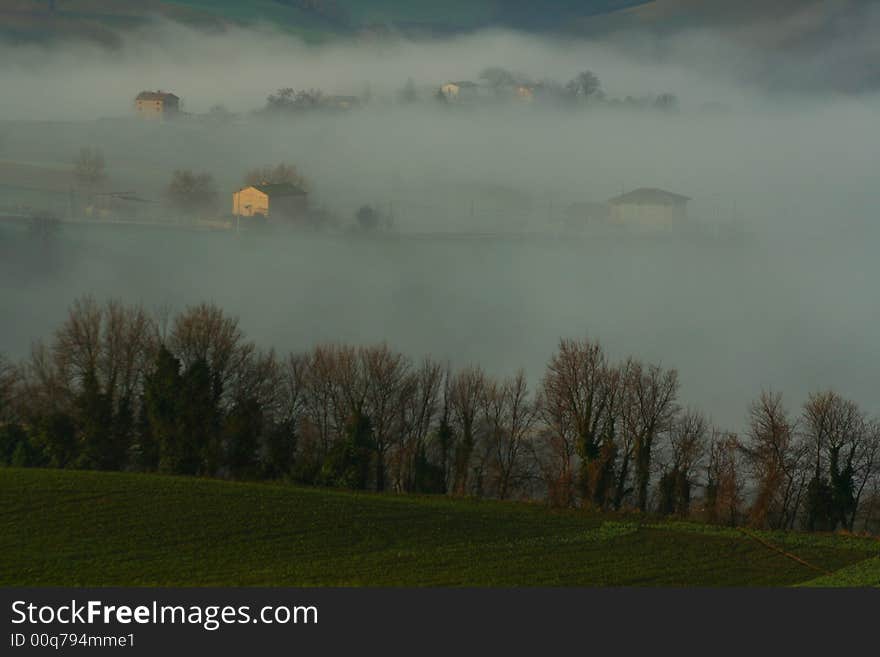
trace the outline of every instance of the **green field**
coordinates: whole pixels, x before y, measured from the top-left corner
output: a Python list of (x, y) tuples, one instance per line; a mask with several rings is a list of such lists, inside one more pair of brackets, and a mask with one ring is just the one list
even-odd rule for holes
[(449, 586), (617, 585), (680, 586), (880, 585), (880, 540), (840, 536), (766, 533), (751, 537), (733, 529), (628, 516), (601, 516), (576, 510), (554, 511), (540, 505), (408, 496), (358, 494), (271, 484), (251, 484), (151, 475), (70, 471), (0, 469), (0, 585), (298, 585)]

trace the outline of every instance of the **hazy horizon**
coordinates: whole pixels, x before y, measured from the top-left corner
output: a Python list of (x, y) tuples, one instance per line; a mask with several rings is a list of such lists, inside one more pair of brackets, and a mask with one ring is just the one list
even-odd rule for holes
[[(19, 358), (33, 339), (49, 337), (76, 296), (115, 297), (150, 307), (214, 301), (241, 319), (242, 328), (262, 346), (304, 351), (318, 341), (381, 342), (417, 357), (428, 353), (460, 365), (474, 362), (502, 375), (524, 366), (532, 379), (538, 377), (558, 338), (588, 335), (605, 343), (615, 358), (632, 355), (681, 370), (683, 403), (701, 407), (726, 428), (741, 429), (748, 403), (764, 388), (781, 390), (794, 410), (811, 390), (833, 386), (874, 413), (880, 411), (875, 395), (880, 354), (874, 342), (880, 304), (872, 288), (880, 270), (871, 248), (880, 234), (876, 222), (880, 103), (874, 90), (842, 94), (809, 82), (828, 75), (828, 62), (755, 51), (703, 31), (674, 36), (655, 49), (628, 36), (588, 42), (495, 31), (421, 43), (306, 45), (267, 28), (207, 34), (159, 22), (114, 53), (90, 45), (0, 46), (0, 84), (15, 91), (0, 103), (0, 162), (63, 170), (82, 146), (98, 147), (106, 154), (109, 185), (159, 200), (174, 168), (211, 172), (218, 184), (222, 212), (248, 168), (289, 161), (312, 183), (312, 203), (338, 216), (344, 230), (362, 203), (391, 208), (400, 233), (485, 232), (559, 233), (558, 220), (572, 202), (601, 202), (629, 188), (660, 187), (691, 196), (690, 217), (711, 236), (735, 227), (746, 240), (579, 238), (553, 241), (357, 240), (342, 236), (271, 239), (267, 237), (63, 228), (50, 251), (7, 233), (0, 296), (7, 320), (0, 329), (0, 351)], [(464, 109), (438, 107), (428, 94), (449, 79), (474, 79), (489, 65), (564, 82), (583, 69), (595, 71), (610, 99), (676, 93), (679, 113), (602, 108), (562, 109), (534, 105)], [(248, 116), (276, 89), (287, 86), (361, 95), (369, 88), (373, 103), (359, 112), (267, 122)], [(210, 126), (193, 121), (154, 126), (102, 119), (130, 116), (135, 93), (157, 87), (178, 93), (191, 113), (203, 113), (219, 102), (244, 116), (239, 124)], [(402, 107), (393, 98), (409, 77), (415, 80), (422, 102)], [(858, 39), (837, 49), (836, 63), (850, 61), (866, 45)], [(790, 67), (793, 83), (775, 88), (772, 80)]]

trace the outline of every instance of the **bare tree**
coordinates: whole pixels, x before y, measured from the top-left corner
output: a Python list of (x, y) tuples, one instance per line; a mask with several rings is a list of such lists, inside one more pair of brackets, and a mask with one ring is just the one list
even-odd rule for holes
[(450, 406), (458, 438), (454, 451), (453, 492), (460, 495), (468, 494), (470, 476), (471, 462), (477, 442), (477, 424), (479, 411), (487, 381), (485, 374), (479, 367), (472, 366), (459, 371), (450, 382), (449, 394)]
[(226, 315), (219, 307), (213, 304), (202, 303), (188, 308), (174, 318), (167, 345), (170, 350), (180, 361), (184, 369), (188, 368), (198, 361), (202, 361), (209, 367), (215, 382), (215, 394), (218, 400), (225, 395), (233, 395), (232, 382), (243, 375), (256, 348), (252, 342), (246, 341), (240, 328), (238, 318)]
[(70, 388), (82, 382), (88, 376), (97, 374), (102, 350), (101, 339), (102, 335), (103, 311), (92, 296), (86, 296), (75, 300), (69, 309), (67, 319), (56, 332), (52, 348), (54, 362), (61, 378)]
[[(595, 481), (591, 481), (591, 464), (600, 457), (603, 436), (614, 440), (614, 417), (611, 411), (619, 391), (619, 372), (610, 367), (599, 343), (587, 339), (577, 340), (563, 339), (548, 364), (542, 383), (540, 393), (542, 415), (549, 430), (556, 435), (551, 439), (557, 443), (557, 453), (563, 455), (567, 453), (569, 445), (573, 445), (581, 463), (578, 480), (582, 501), (591, 501), (596, 490)], [(563, 463), (568, 467), (567, 458)]]
[(301, 420), (301, 428), (306, 448), (314, 452), (311, 456), (316, 460), (324, 457), (335, 439), (342, 434), (346, 419), (337, 379), (336, 358), (336, 345), (318, 345), (307, 355), (302, 371), (303, 416)]
[(489, 382), (486, 386), (482, 402), (483, 419), (486, 425), (485, 438), (490, 456), (493, 476), (493, 489), (499, 499), (506, 499), (515, 487), (520, 486), (530, 477), (525, 466), (525, 457), (537, 416), (537, 410), (529, 394), (525, 374), (521, 369), (515, 376), (501, 383)]
[(589, 100), (603, 97), (601, 83), (597, 75), (591, 71), (585, 70), (576, 75), (572, 80), (567, 83), (565, 88), (571, 97), (577, 99)]
[(655, 443), (659, 436), (671, 428), (678, 410), (676, 399), (679, 385), (677, 370), (664, 370), (658, 365), (644, 366), (641, 362), (633, 361), (628, 364), (624, 389), (623, 417), (626, 433), (631, 437), (635, 467), (635, 482), (638, 508), (644, 512), (648, 506), (648, 492), (651, 476), (652, 454)]
[(880, 420), (873, 420), (866, 423), (864, 435), (856, 465), (853, 469), (854, 487), (854, 503), (851, 516), (848, 523), (848, 530), (853, 531), (863, 497), (873, 484), (873, 494), (876, 501), (880, 489)]
[(706, 489), (704, 502), (706, 518), (709, 522), (720, 522), (732, 526), (738, 524), (743, 498), (744, 483), (739, 462), (741, 450), (740, 442), (736, 434), (721, 432), (714, 429), (707, 448)]
[(793, 526), (801, 503), (805, 479), (804, 463), (806, 454), (805, 445), (797, 439), (796, 425), (790, 418), (784, 406), (781, 394), (765, 391), (749, 408), (749, 427), (745, 442), (741, 445), (755, 485), (755, 498), (750, 511), (752, 524), (759, 527), (784, 528)]
[(99, 371), (106, 387), (106, 391), (115, 399), (131, 402), (138, 396), (146, 373), (152, 362), (155, 352), (157, 331), (153, 320), (141, 306), (124, 306), (120, 301), (109, 301), (104, 307), (103, 337), (99, 361)]
[(310, 190), (310, 184), (306, 178), (300, 172), (295, 165), (280, 163), (278, 165), (272, 166), (264, 166), (249, 170), (245, 176), (244, 181), (245, 185), (274, 184), (291, 184), (305, 191)]
[(709, 428), (709, 424), (704, 415), (697, 410), (688, 409), (676, 418), (669, 432), (669, 461), (663, 467), (663, 474), (659, 480), (661, 513), (685, 516), (689, 513), (692, 492), (706, 447)]
[[(812, 527), (817, 522), (830, 525), (832, 529), (839, 525), (849, 529), (853, 528), (861, 495), (866, 483), (866, 473), (870, 471), (876, 458), (876, 447), (873, 439), (875, 428), (855, 402), (845, 399), (836, 392), (830, 390), (824, 392), (811, 394), (803, 408), (803, 421), (806, 438), (811, 448), (813, 477), (811, 484), (811, 503), (808, 515), (808, 525)], [(824, 494), (826, 499), (813, 499)]]
[(217, 189), (212, 175), (206, 172), (195, 173), (190, 170), (175, 170), (167, 189), (167, 196), (172, 205), (179, 210), (188, 213), (194, 213), (202, 211), (209, 211), (214, 208), (218, 195)]
[(444, 377), (444, 365), (429, 358), (424, 358), (417, 369), (409, 375), (403, 401), (401, 442), (396, 456), (394, 468), (395, 490), (413, 490), (415, 485), (416, 463), (417, 458), (427, 458), (428, 442), (438, 411), (441, 389)]
[(391, 351), (386, 344), (362, 349), (360, 353), (368, 383), (366, 395), (366, 412), (372, 423), (376, 454), (375, 465), (375, 484), (378, 491), (386, 490), (386, 459), (392, 448), (399, 445), (403, 430), (402, 421), (407, 396), (411, 390), (409, 377), (411, 366), (409, 359), (402, 354)]
[(529, 82), (529, 78), (524, 74), (506, 69), (501, 67), (494, 66), (488, 67), (482, 70), (479, 75), (479, 79), (484, 81), (490, 87), (497, 89), (513, 86), (519, 84), (525, 84)]
[(0, 353), (0, 425), (12, 418), (16, 394), (15, 395), (20, 383), (20, 371)]

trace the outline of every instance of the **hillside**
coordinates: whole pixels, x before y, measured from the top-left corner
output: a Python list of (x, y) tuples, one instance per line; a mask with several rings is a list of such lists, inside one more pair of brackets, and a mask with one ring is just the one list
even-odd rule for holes
[(695, 524), (647, 520), (624, 516), (601, 516), (574, 510), (554, 512), (540, 505), (337, 492), (280, 485), (231, 483), (202, 479), (95, 472), (0, 469), (0, 585), (291, 585), (452, 586), (625, 585), (658, 586), (799, 585), (814, 581), (823, 585), (880, 585), (880, 542), (871, 539), (801, 534), (752, 534)]
[(439, 35), (463, 32), (486, 27), (509, 27), (530, 31), (559, 31), (584, 18), (642, 4), (645, 0), (549, 0), (539, 3), (514, 0), (370, 0), (54, 0), (5, 0), (0, 7), (0, 36), (23, 40), (51, 40), (63, 38), (83, 37), (115, 46), (124, 30), (139, 27), (158, 17), (208, 29), (218, 29), (228, 25), (269, 24), (311, 40), (321, 40), (335, 35), (382, 34), (392, 32), (413, 35)]

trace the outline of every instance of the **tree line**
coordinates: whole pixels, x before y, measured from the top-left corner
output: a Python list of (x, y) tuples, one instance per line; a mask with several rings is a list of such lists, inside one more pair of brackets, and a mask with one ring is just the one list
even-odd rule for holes
[(631, 357), (613, 362), (598, 342), (588, 339), (561, 339), (534, 392), (524, 372), (496, 379), (476, 365), (456, 369), (429, 357), (417, 361), (384, 345), (321, 344), (305, 352), (282, 356), (248, 341), (236, 320), (211, 303), (193, 306), (175, 315), (111, 301), (102, 305), (87, 296), (73, 303), (66, 319), (49, 341), (35, 343), (29, 356), (16, 364), (0, 358), (0, 464), (19, 466), (141, 471), (238, 479), (281, 479), (307, 484), (363, 490), (540, 500), (555, 506), (581, 506), (605, 510), (630, 509), (735, 525), (822, 531), (875, 529), (880, 511), (880, 424), (834, 390), (811, 394), (796, 417), (786, 407), (780, 392), (763, 391), (748, 409), (746, 430), (740, 434), (716, 428), (701, 411), (681, 405), (678, 372)]

